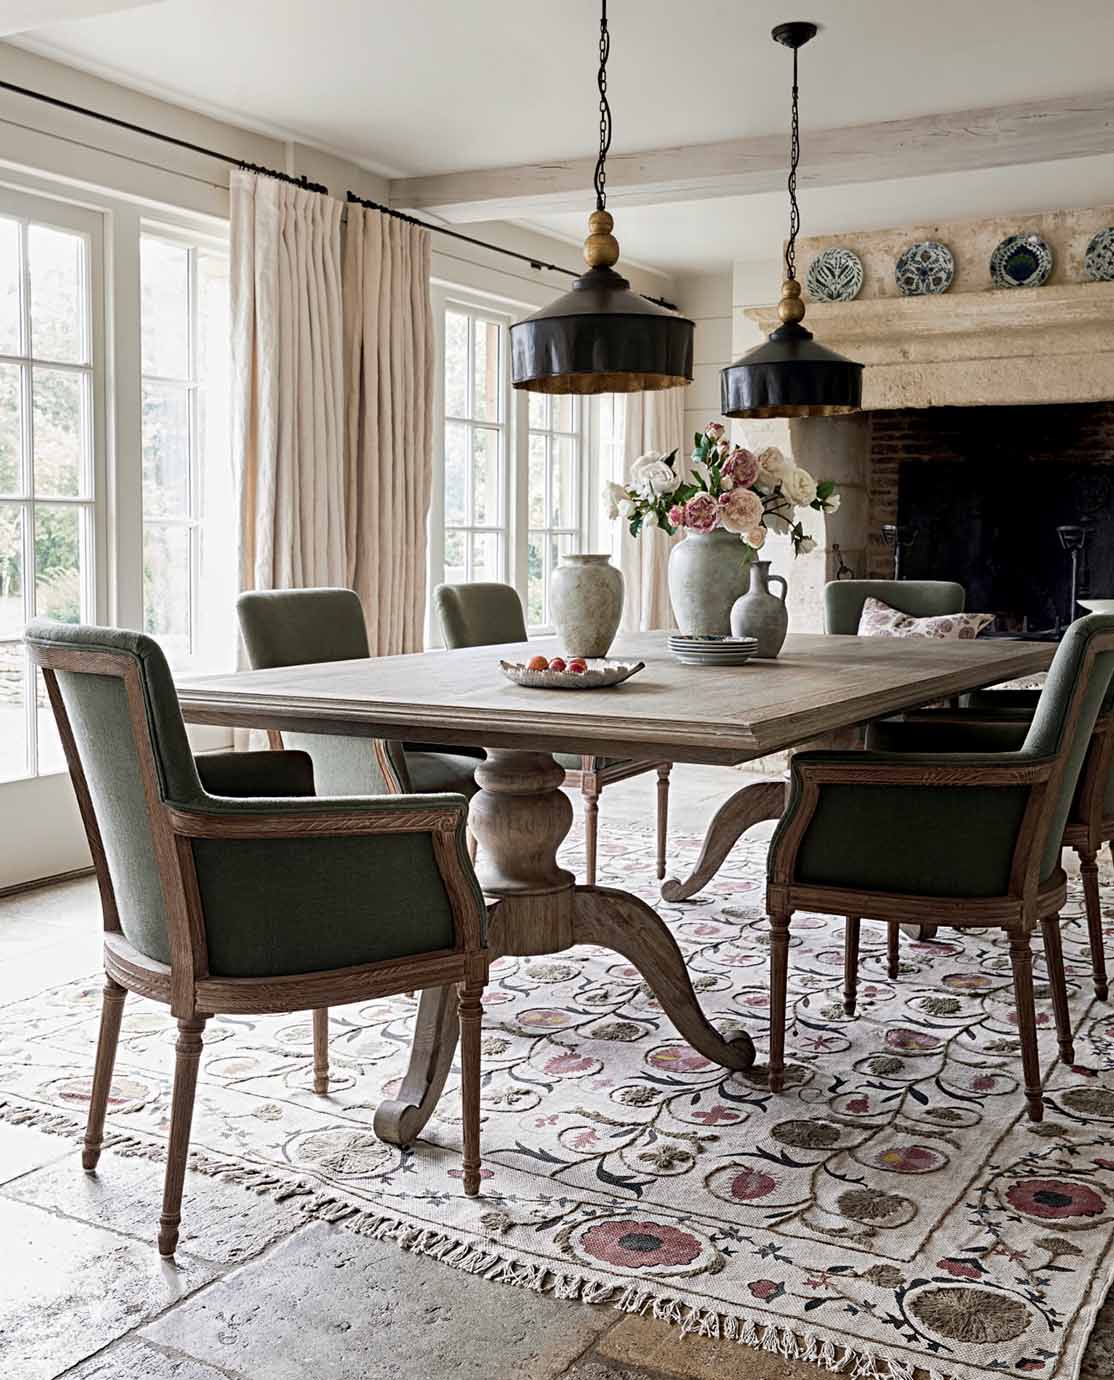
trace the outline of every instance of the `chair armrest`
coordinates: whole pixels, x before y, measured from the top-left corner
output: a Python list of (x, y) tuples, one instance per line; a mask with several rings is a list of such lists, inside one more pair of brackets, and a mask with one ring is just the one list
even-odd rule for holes
[(908, 718), (878, 720), (869, 725), (866, 742), (867, 750), (901, 754), (1014, 753), (1023, 746), (1029, 727), (1029, 718), (986, 719), (974, 713), (965, 716), (949, 710), (920, 712)]
[(193, 838), (269, 838), (419, 833), (462, 833), (467, 819), (468, 802), (464, 796), (447, 794), (334, 797), (257, 797), (227, 798), (210, 797), (194, 802), (166, 802), (171, 825), (176, 833)]
[(224, 797), (302, 797), (315, 795), (312, 760), (307, 753), (300, 751), (225, 752), (195, 755), (195, 762), (202, 787), (208, 795)]

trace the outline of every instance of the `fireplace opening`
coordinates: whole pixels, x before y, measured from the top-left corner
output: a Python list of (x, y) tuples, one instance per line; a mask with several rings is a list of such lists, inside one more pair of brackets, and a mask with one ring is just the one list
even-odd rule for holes
[(902, 579), (954, 579), (965, 586), (969, 609), (996, 613), (997, 632), (1054, 635), (1072, 618), (1072, 546), (1075, 550), (1077, 596), (1114, 597), (1114, 403), (1021, 406), (949, 407), (874, 412), (871, 417), (869, 482), (870, 536), (868, 574), (881, 578), (892, 576), (897, 553)]

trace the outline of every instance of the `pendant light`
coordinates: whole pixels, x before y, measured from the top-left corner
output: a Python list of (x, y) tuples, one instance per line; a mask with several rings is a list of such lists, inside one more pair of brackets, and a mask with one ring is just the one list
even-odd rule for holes
[(631, 290), (630, 282), (613, 269), (619, 257), (619, 245), (612, 233), (614, 221), (606, 209), (606, 157), (611, 141), (611, 114), (607, 96), (606, 66), (610, 47), (606, 0), (602, 0), (599, 52), (600, 144), (595, 173), (596, 210), (591, 216), (583, 253), (589, 270), (575, 280), (571, 291), (510, 328), (514, 388), (538, 393), (586, 395), (651, 391), (686, 385), (692, 381), (694, 324)]
[(801, 324), (806, 311), (796, 273), (795, 249), (800, 220), (796, 194), (797, 169), (799, 161), (798, 50), (817, 34), (817, 25), (806, 21), (781, 24), (772, 30), (773, 40), (793, 50), (793, 74), (790, 171), (788, 181), (790, 208), (790, 232), (785, 251), (785, 276), (778, 312), (781, 324), (764, 342), (721, 371), (722, 413), (729, 418), (822, 416), (853, 412), (861, 407), (863, 366), (816, 343), (811, 333)]

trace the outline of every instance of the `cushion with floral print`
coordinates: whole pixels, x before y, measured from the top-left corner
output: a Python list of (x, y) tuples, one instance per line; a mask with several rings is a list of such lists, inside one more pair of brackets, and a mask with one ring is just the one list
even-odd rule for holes
[(915, 617), (904, 613), (874, 598), (866, 598), (857, 631), (860, 636), (889, 637), (924, 637), (955, 640), (968, 640), (976, 638), (982, 630), (994, 621), (994, 615), (986, 613), (958, 613), (926, 617)]

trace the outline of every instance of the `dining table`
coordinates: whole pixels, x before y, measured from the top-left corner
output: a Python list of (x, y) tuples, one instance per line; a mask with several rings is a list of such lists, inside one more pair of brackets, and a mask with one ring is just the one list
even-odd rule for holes
[[(665, 632), (620, 633), (609, 657), (645, 667), (621, 685), (581, 690), (538, 689), (511, 683), (499, 665), (560, 651), (555, 639), (202, 676), (181, 675), (176, 682), (183, 715), (189, 723), (482, 747), (468, 822), (478, 845), (476, 871), (489, 905), (488, 942), (492, 957), (548, 955), (585, 943), (616, 951), (638, 970), (680, 1035), (707, 1059), (732, 1070), (747, 1070), (755, 1061), (755, 1045), (743, 1030), (720, 1031), (707, 1019), (694, 991), (681, 951), (664, 921), (645, 901), (618, 887), (581, 885), (556, 857), (574, 818), (555, 753), (736, 766), (788, 749), (840, 741), (873, 719), (1047, 670), (1055, 648), (1051, 644), (1008, 639), (958, 640), (791, 634), (777, 659), (754, 659), (740, 666), (692, 666), (679, 663), (668, 651)], [(456, 1043), (455, 993), (434, 987), (420, 996), (407, 1072), (396, 1095), (377, 1107), (374, 1129), (382, 1139), (402, 1145), (415, 1140), (432, 1114), (450, 1070)], [(745, 828), (783, 812), (786, 786), (781, 778), (747, 782), (720, 808), (705, 838), (700, 860), (690, 878), (665, 883), (666, 899), (679, 900), (703, 886)]]

